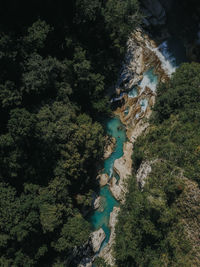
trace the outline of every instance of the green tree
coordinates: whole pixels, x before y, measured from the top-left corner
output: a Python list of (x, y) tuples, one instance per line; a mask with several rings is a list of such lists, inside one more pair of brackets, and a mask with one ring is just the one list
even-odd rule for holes
[(29, 50), (33, 52), (45, 47), (46, 42), (48, 34), (49, 34), (52, 29), (51, 28), (46, 22), (40, 19), (38, 20), (32, 24), (32, 26), (28, 28), (27, 32), (28, 32), (27, 36), (24, 37), (25, 46), (28, 46)]
[(55, 249), (59, 251), (66, 251), (82, 244), (87, 241), (90, 231), (90, 227), (89, 223), (84, 220), (80, 214), (74, 217), (70, 218), (66, 224), (64, 224), (62, 230), (61, 228), (61, 233), (60, 237), (56, 242), (54, 245)]

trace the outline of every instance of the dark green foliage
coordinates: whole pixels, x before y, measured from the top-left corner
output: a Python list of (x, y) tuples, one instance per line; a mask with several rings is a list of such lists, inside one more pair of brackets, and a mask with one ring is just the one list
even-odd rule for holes
[(161, 84), (158, 89), (158, 97), (154, 109), (159, 121), (163, 121), (165, 119), (169, 118), (171, 114), (175, 114), (180, 112), (182, 110), (189, 110), (193, 109), (193, 105), (197, 106), (200, 99), (200, 89), (199, 85), (200, 81), (200, 65), (197, 63), (187, 64), (189, 63), (184, 63), (181, 67), (177, 69), (169, 83)]
[(135, 146), (134, 149), (134, 153), (132, 155), (133, 165), (133, 169), (135, 173), (136, 173), (142, 162), (144, 157), (144, 152), (138, 147), (140, 146)]
[(13, 109), (10, 113), (10, 118), (8, 122), (8, 130), (15, 142), (21, 139), (23, 141), (24, 141), (34, 135), (33, 134), (33, 133), (35, 126), (36, 119), (34, 114), (29, 113), (26, 109), (22, 108), (22, 109), (17, 108), (19, 109)]
[(34, 22), (32, 26), (28, 28), (27, 33), (28, 31), (28, 35), (24, 37), (25, 49), (27, 49), (31, 51), (36, 51), (45, 47), (45, 42), (47, 39), (47, 37), (51, 29), (51, 28), (45, 21), (41, 21), (40, 19), (35, 22)]
[[(104, 114), (110, 114), (109, 102), (105, 90), (114, 83), (113, 79), (118, 72), (123, 54), (124, 46), (132, 26), (139, 23), (138, 6), (137, 1), (123, 1), (119, 6), (114, 8), (115, 20), (108, 18), (112, 13), (113, 1), (86, 0), (66, 1), (45, 1), (33, 0), (16, 3), (9, 0), (2, 5), (0, 13), (0, 27), (1, 31), (0, 44), (0, 102), (1, 120), (0, 143), (0, 260), (0, 266), (64, 266), (65, 262), (75, 246), (80, 246), (89, 238), (90, 226), (83, 216), (82, 211), (90, 208), (94, 190), (98, 189), (95, 179), (97, 162), (102, 159), (104, 143), (104, 132), (102, 126), (95, 120)], [(116, 21), (121, 28), (116, 27)], [(127, 8), (130, 2), (131, 9)]]
[(172, 173), (173, 168), (164, 163), (157, 163), (154, 167), (152, 172), (144, 189), (142, 192), (136, 187), (135, 177), (131, 177), (129, 188), (125, 204), (121, 207), (121, 211), (119, 215), (119, 222), (116, 229), (116, 239), (115, 252), (118, 266), (163, 266), (165, 263), (168, 266), (189, 266), (189, 259), (187, 255), (190, 251), (190, 246), (184, 237), (184, 231), (178, 215), (178, 210), (176, 206), (176, 200), (183, 190), (183, 184), (181, 180), (177, 178), (178, 173)]
[(15, 106), (19, 106), (21, 103), (22, 98), (19, 92), (19, 91), (16, 90), (15, 85), (14, 83), (10, 81), (6, 81), (5, 84), (1, 84), (0, 87), (0, 99), (2, 108), (10, 108)]
[(95, 263), (93, 263), (95, 267), (110, 267), (110, 265), (108, 264), (106, 264), (105, 260), (103, 258), (97, 257), (94, 262)]
[(103, 10), (105, 18), (106, 26), (110, 34), (111, 39), (114, 41), (114, 46), (123, 50), (123, 48), (120, 44), (126, 40), (127, 32), (129, 32), (138, 25), (138, 21), (142, 18), (138, 11), (139, 9), (139, 5), (137, 0), (122, 1), (108, 0), (110, 1), (106, 1), (106, 5), (104, 10)]
[[(190, 234), (184, 224), (184, 218), (187, 217), (192, 220), (188, 214), (187, 205), (189, 206), (189, 210), (194, 210), (193, 216), (196, 218), (197, 214), (196, 205), (190, 198), (191, 196), (184, 197), (189, 187), (184, 193), (184, 188), (189, 185), (196, 184), (190, 181), (193, 180), (199, 184), (200, 178), (199, 174), (200, 172), (199, 160), (200, 146), (199, 100), (200, 94), (200, 65), (197, 63), (185, 64), (178, 68), (168, 83), (159, 85), (158, 94), (150, 126), (147, 133), (139, 138), (135, 144), (132, 158), (134, 171), (136, 172), (142, 161), (150, 161), (152, 165), (152, 170), (142, 191), (136, 186), (135, 177), (130, 179), (130, 185), (125, 204), (121, 208), (118, 224), (116, 230), (116, 241), (115, 252), (118, 266), (189, 266), (193, 265), (194, 255), (192, 251), (192, 245), (186, 240), (195, 238)], [(192, 194), (199, 194), (193, 189)]]
[(69, 219), (66, 225), (65, 223), (61, 231), (61, 237), (56, 241), (54, 246), (57, 251), (66, 251), (67, 249), (71, 249), (78, 245), (81, 245), (87, 239), (90, 232), (90, 228), (89, 223), (86, 223), (84, 219), (79, 215)]
[(138, 145), (146, 153), (145, 158), (149, 157), (162, 158), (170, 161), (172, 164), (183, 168), (185, 174), (189, 179), (193, 179), (199, 183), (200, 179), (199, 174), (199, 148), (200, 144), (199, 131), (200, 124), (199, 123), (199, 112), (200, 104), (199, 106), (200, 90), (199, 86), (200, 78), (200, 65), (197, 63), (193, 63), (189, 64), (183, 64), (175, 73), (169, 83), (163, 84), (159, 87), (158, 96), (154, 109), (155, 109), (153, 123), (146, 138), (141, 138)]

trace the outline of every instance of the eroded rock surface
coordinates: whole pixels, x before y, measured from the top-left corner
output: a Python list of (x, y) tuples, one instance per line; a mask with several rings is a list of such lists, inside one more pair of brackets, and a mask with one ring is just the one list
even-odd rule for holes
[(110, 217), (109, 224), (111, 231), (110, 238), (108, 243), (107, 246), (104, 247), (100, 253), (100, 257), (104, 258), (105, 261), (112, 266), (116, 265), (115, 264), (115, 260), (113, 256), (113, 248), (115, 237), (115, 226), (117, 222), (117, 217), (120, 210), (120, 208), (118, 207), (114, 207), (112, 212), (110, 213)]
[(113, 137), (111, 137), (107, 136), (106, 139), (106, 144), (104, 150), (104, 159), (105, 159), (109, 158), (112, 153), (114, 150), (116, 143), (116, 139)]
[(99, 196), (95, 198), (93, 203), (93, 207), (95, 210), (99, 208), (101, 203), (101, 197)]
[(100, 186), (102, 186), (102, 187), (106, 185), (108, 183), (109, 179), (109, 178), (108, 174), (104, 173), (105, 174), (101, 174), (97, 176), (97, 179), (99, 179)]
[[(134, 143), (138, 136), (139, 136), (147, 129), (149, 125), (148, 120), (152, 112), (152, 108), (155, 103), (156, 93), (156, 84), (152, 87), (148, 87), (148, 82), (145, 83), (144, 76), (144, 72), (153, 68), (154, 75), (157, 75), (157, 82), (161, 81), (164, 82), (168, 80), (170, 75), (175, 69), (165, 65), (163, 57), (159, 51), (155, 42), (141, 29), (137, 29), (131, 36), (128, 42), (128, 50), (126, 58), (126, 63), (124, 66), (121, 77), (118, 82), (118, 87), (121, 86), (125, 90), (129, 91), (134, 88), (138, 89), (137, 90), (137, 95), (134, 97), (130, 97), (126, 94), (123, 95), (123, 103), (115, 112), (116, 115), (120, 116), (120, 119), (124, 125), (126, 125), (128, 139), (133, 143)], [(141, 103), (142, 101), (146, 101), (146, 106), (142, 108)], [(128, 112), (124, 111), (128, 110)]]
[(167, 14), (167, 13), (170, 9), (173, 2), (173, 0), (141, 0), (141, 4), (143, 13), (145, 16), (145, 17), (143, 21), (146, 26), (162, 26), (166, 24)]
[(82, 247), (76, 248), (74, 250), (72, 254), (74, 254), (73, 257), (74, 259), (73, 264), (76, 264), (72, 266), (85, 267), (92, 267), (92, 262), (94, 261), (95, 255), (99, 250), (103, 241), (104, 241), (105, 237), (105, 233), (101, 227), (100, 229), (91, 233), (88, 242), (85, 243)]
[(120, 177), (118, 184), (117, 185), (117, 181), (115, 177), (113, 177), (110, 183), (110, 189), (114, 197), (118, 200), (123, 201), (126, 193), (127, 191), (127, 181), (128, 177), (132, 174), (132, 158), (131, 158), (133, 150), (133, 144), (129, 142), (125, 142), (123, 147), (124, 155), (120, 158), (115, 160), (114, 165), (114, 169), (115, 171)]
[(141, 2), (143, 7), (142, 9), (145, 16), (145, 20), (144, 21), (147, 26), (151, 24), (152, 25), (154, 26), (159, 25), (164, 25), (166, 22), (166, 14), (165, 9), (159, 0), (142, 0)]
[(93, 249), (93, 250), (95, 253), (99, 251), (101, 245), (106, 236), (105, 233), (101, 227), (100, 229), (94, 232), (90, 235), (91, 237), (91, 241)]

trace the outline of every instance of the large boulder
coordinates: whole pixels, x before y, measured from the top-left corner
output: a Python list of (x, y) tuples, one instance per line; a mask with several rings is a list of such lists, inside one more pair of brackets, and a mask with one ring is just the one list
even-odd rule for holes
[(99, 179), (100, 186), (102, 186), (102, 187), (106, 185), (108, 183), (109, 179), (109, 178), (108, 174), (104, 173), (104, 174), (99, 175), (98, 174), (97, 179)]
[(95, 198), (93, 202), (93, 208), (96, 209), (94, 210), (99, 209), (101, 202), (101, 197), (99, 196)]
[(94, 232), (90, 235), (91, 239), (91, 241), (94, 253), (98, 252), (100, 248), (102, 243), (104, 240), (106, 236), (105, 233), (101, 227), (100, 229)]
[(110, 182), (110, 187), (109, 187), (112, 194), (115, 198), (116, 199), (119, 201), (121, 200), (123, 196), (122, 195), (122, 191), (121, 187), (117, 184), (117, 179), (114, 177), (113, 176)]
[(107, 136), (106, 139), (106, 144), (104, 150), (104, 159), (105, 159), (109, 158), (112, 153), (113, 153), (116, 143), (116, 139), (113, 137)]
[(102, 249), (99, 255), (101, 257), (106, 261), (106, 263), (110, 265), (111, 266), (115, 266), (115, 258), (113, 256), (113, 248), (115, 240), (115, 228), (117, 221), (117, 217), (120, 210), (120, 208), (118, 207), (114, 207), (112, 212), (110, 214), (109, 224), (111, 232), (110, 235), (109, 241), (107, 245)]
[(91, 233), (90, 236), (89, 240), (81, 247), (77, 248), (74, 249), (72, 257), (74, 258), (73, 263), (70, 264), (72, 265), (66, 265), (69, 266), (88, 267), (92, 267), (92, 262), (94, 261), (95, 255), (99, 250), (101, 246), (101, 245), (104, 240), (106, 236), (105, 233), (101, 227), (100, 229)]
[(161, 3), (161, 1), (159, 0), (142, 0), (142, 10), (145, 16), (145, 18), (144, 22), (147, 26), (151, 25), (155, 26), (160, 25), (164, 25), (166, 22), (166, 13), (165, 9)]

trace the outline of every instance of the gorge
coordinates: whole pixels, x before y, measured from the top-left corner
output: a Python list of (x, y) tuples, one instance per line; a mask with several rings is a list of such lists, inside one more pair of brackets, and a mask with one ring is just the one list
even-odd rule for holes
[(144, 267), (148, 266), (163, 267), (183, 267), (200, 266), (200, 212), (199, 208), (200, 196), (200, 67), (200, 0), (70, 0), (66, 1), (38, 0), (21, 1), (3, 0), (0, 11), (0, 108), (1, 112), (0, 145), (0, 266), (33, 267), (37, 266), (48, 267)]
[[(173, 50), (173, 46), (169, 48), (168, 44), (171, 40), (165, 40), (158, 46), (142, 29), (138, 29), (133, 33), (128, 42), (128, 49), (123, 69), (117, 85), (118, 95), (120, 90), (122, 96), (119, 100), (116, 96), (112, 102), (118, 101), (123, 103), (114, 113), (116, 117), (109, 119), (106, 123), (107, 134), (110, 135), (116, 139), (116, 144), (113, 152), (109, 158), (105, 160), (103, 172), (109, 175), (109, 179), (107, 185), (102, 187), (100, 191), (101, 203), (99, 208), (92, 214), (90, 220), (95, 230), (102, 228), (105, 233), (105, 239), (101, 241), (101, 247), (96, 255), (104, 258), (106, 263), (114, 266), (115, 262), (113, 255), (113, 247), (115, 235), (115, 227), (117, 216), (119, 212), (118, 201), (123, 202), (125, 194), (127, 191), (127, 180), (132, 172), (132, 161), (131, 157), (134, 152), (134, 143), (141, 133), (147, 129), (148, 125), (148, 118), (150, 117), (152, 108), (155, 102), (156, 92), (156, 87), (159, 81), (165, 81), (175, 70), (182, 59), (183, 62), (185, 58), (176, 60), (176, 51)], [(86, 266), (92, 266), (91, 263), (87, 263)]]

